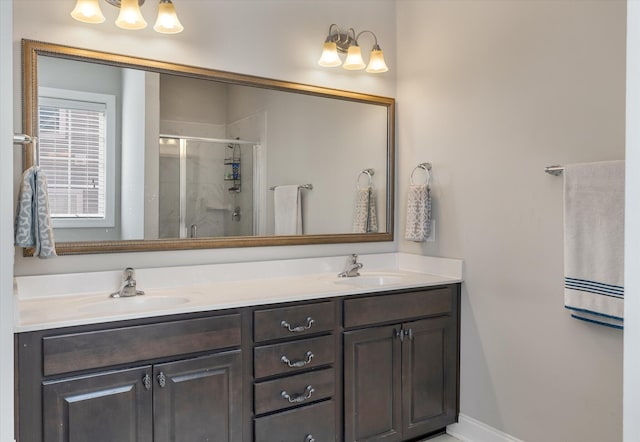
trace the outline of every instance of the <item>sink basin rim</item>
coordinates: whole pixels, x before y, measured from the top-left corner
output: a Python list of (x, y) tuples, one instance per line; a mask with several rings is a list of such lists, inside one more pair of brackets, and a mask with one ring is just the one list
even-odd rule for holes
[(136, 312), (174, 307), (188, 303), (190, 299), (183, 296), (158, 296), (140, 295), (134, 297), (112, 298), (96, 300), (92, 302), (79, 306), (77, 310), (83, 313), (102, 313), (106, 314)]
[(370, 287), (375, 286), (383, 286), (402, 283), (406, 281), (407, 275), (400, 273), (378, 272), (370, 272), (354, 277), (339, 278), (333, 282), (340, 285), (349, 285)]

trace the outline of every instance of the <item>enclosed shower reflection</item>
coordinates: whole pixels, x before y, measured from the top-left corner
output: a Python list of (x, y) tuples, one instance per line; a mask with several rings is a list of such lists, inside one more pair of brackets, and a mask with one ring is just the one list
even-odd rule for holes
[(168, 136), (162, 135), (159, 140), (159, 195), (159, 238), (184, 238), (238, 236), (254, 235), (254, 193), (256, 193), (254, 175), (254, 161), (260, 158), (256, 154), (260, 146), (248, 141), (223, 139)]

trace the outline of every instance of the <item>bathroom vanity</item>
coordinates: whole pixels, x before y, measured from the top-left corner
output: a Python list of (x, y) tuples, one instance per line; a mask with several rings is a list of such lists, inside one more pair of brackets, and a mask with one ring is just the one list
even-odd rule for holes
[[(27, 330), (16, 334), (19, 442), (91, 440), (96, 441), (302, 441), (403, 441), (431, 435), (457, 420), (458, 406), (460, 283), (456, 279), (432, 277), (420, 286), (420, 276), (405, 288), (401, 275), (392, 283), (382, 284), (384, 276), (377, 276), (378, 286), (369, 286), (373, 280), (331, 281), (331, 292), (305, 293), (297, 301), (287, 294), (283, 302), (238, 301), (247, 304), (226, 308), (174, 313), (175, 309), (156, 316), (79, 325)], [(284, 294), (289, 290), (286, 277), (258, 283), (267, 293), (280, 284)], [(211, 292), (209, 298), (225, 296)]]

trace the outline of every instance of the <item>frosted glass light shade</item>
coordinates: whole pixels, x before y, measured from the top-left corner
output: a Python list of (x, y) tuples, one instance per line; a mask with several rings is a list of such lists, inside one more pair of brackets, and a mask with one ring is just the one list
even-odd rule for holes
[(360, 70), (365, 68), (365, 64), (362, 58), (360, 46), (353, 45), (348, 48), (347, 57), (343, 65), (343, 68), (349, 70)]
[(368, 67), (367, 65), (366, 71), (370, 73), (380, 73), (387, 72), (388, 68), (385, 62), (384, 57), (382, 50), (378, 48), (378, 49), (374, 48), (371, 52)]
[(328, 41), (323, 44), (323, 51), (321, 57), (318, 62), (319, 66), (329, 67), (333, 67), (338, 66), (342, 64), (337, 51), (337, 47), (335, 42)]
[(138, 0), (121, 0), (120, 12), (115, 24), (122, 29), (135, 30), (146, 28), (147, 24), (142, 15), (139, 7)]
[(160, 0), (157, 19), (154, 28), (155, 32), (170, 34), (175, 34), (183, 31), (184, 29), (177, 16), (175, 8), (171, 0)]
[(87, 23), (101, 23), (105, 21), (105, 18), (101, 10), (99, 5), (98, 0), (77, 0), (76, 4), (72, 12), (71, 11), (71, 16), (76, 20)]

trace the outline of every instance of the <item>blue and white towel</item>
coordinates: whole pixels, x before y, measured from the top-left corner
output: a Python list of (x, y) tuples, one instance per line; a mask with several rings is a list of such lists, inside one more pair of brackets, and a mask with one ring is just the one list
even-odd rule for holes
[(564, 173), (564, 226), (565, 306), (575, 318), (617, 328), (623, 328), (624, 294), (624, 161), (609, 161), (603, 162), (566, 165)]
[(15, 245), (21, 247), (34, 248), (34, 257), (47, 258), (56, 256), (54, 237), (50, 216), (46, 177), (44, 173), (39, 166), (32, 166), (24, 172), (22, 179), (15, 222)]

